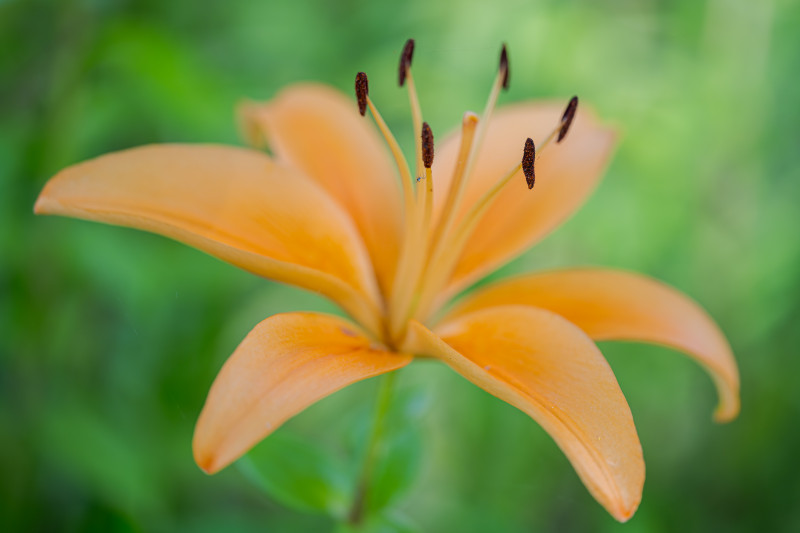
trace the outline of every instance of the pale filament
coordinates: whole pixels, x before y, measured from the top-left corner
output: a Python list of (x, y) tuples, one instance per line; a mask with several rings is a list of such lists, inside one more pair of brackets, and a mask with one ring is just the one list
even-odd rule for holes
[(469, 237), (482, 216), (500, 192), (521, 170), (520, 163), (502, 177), (477, 203), (473, 205), (454, 231), (451, 236), (443, 240), (443, 245), (437, 250), (437, 254), (431, 257), (424, 285), (420, 291), (422, 295), (419, 301), (415, 316), (420, 317), (427, 317), (434, 299), (438, 292), (443, 289), (452, 271), (455, 267)]
[[(466, 112), (462, 121), (462, 131), (459, 149), (450, 187), (450, 191), (461, 191), (461, 185), (465, 174), (466, 166), (469, 157), (479, 120), (477, 115), (471, 112)], [(433, 248), (440, 240), (444, 232), (449, 231), (454, 219), (455, 213), (454, 208), (455, 200), (458, 195), (451, 192), (445, 197), (445, 203), (431, 239), (431, 248), (428, 250), (433, 254)]]
[(447, 202), (441, 214), (441, 230), (437, 232), (438, 237), (433, 243), (432, 255), (436, 255), (436, 249), (441, 247), (442, 241), (447, 238), (461, 203), (466, 185), (473, 169), (485, 135), (491, 115), (496, 105), (499, 94), (503, 87), (505, 78), (507, 74), (507, 65), (498, 70), (482, 114), (468, 148), (468, 154), (463, 168), (459, 169), (457, 165)]
[[(408, 88), (409, 101), (412, 117), (412, 123), (415, 137), (418, 141), (421, 135), (422, 123), (422, 113), (414, 80), (410, 64), (406, 69), (406, 78), (405, 82)], [(421, 175), (423, 167), (422, 154), (422, 147), (420, 142), (416, 142), (415, 147), (417, 176)]]
[[(490, 206), (521, 171), (522, 167), (521, 162), (511, 169), (500, 179), (474, 204), (457, 225), (450, 238), (446, 239), (444, 245), (438, 254), (431, 256), (424, 287), (420, 291), (422, 295), (420, 299), (414, 316), (423, 319), (427, 318), (432, 310), (437, 295), (446, 288), (446, 284), (476, 226)], [(560, 124), (542, 142), (536, 153), (537, 160), (562, 128)]]
[[(453, 238), (452, 231), (456, 216), (461, 203), (466, 185), (473, 169), (485, 135), (488, 124), (500, 93), (504, 86), (508, 72), (508, 64), (501, 64), (494, 81), (480, 120), (476, 124), (465, 116), (463, 124), (462, 144), (459, 153), (459, 160), (456, 166), (450, 190), (439, 221), (439, 226), (435, 231), (435, 240), (431, 240), (430, 251), (426, 269), (426, 276), (420, 280), (420, 286), (414, 286), (414, 292), (419, 294), (415, 304), (407, 313), (402, 316), (400, 321), (404, 323), (412, 316), (417, 316), (416, 310), (423, 305), (427, 307), (434, 295), (430, 294), (441, 284), (433, 284), (431, 280), (431, 273), (436, 270), (449, 241)], [(466, 161), (463, 166), (459, 165), (462, 150), (466, 151)]]
[[(496, 105), (499, 94), (505, 85), (508, 73), (507, 63), (501, 63), (480, 120), (465, 115), (461, 151), (466, 157), (459, 157), (448, 196), (437, 227), (433, 232), (429, 231), (433, 207), (433, 181), (430, 170), (426, 169), (426, 186), (418, 186), (413, 219), (407, 225), (409, 232), (403, 243), (389, 307), (390, 332), (393, 338), (402, 337), (407, 320), (412, 316), (423, 302), (427, 308), (433, 295), (429, 294), (441, 285), (443, 281), (431, 282), (431, 269), (443, 271), (443, 276), (447, 275), (448, 267), (438, 268), (443, 253), (452, 248), (447, 244), (453, 239), (452, 230), (464, 190), (486, 132), (486, 126)], [(419, 130), (422, 116), (409, 62), (406, 66), (406, 76), (415, 132)], [(421, 157), (421, 145), (417, 145), (418, 162)]]
[[(433, 227), (433, 205), (434, 183), (430, 166), (433, 156), (430, 130), (422, 121), (422, 114), (410, 65), (410, 54), (404, 67), (415, 138), (417, 178), (412, 177), (408, 164), (393, 135), (368, 96), (366, 102), (398, 165), (403, 184), (405, 229), (391, 294), (385, 295), (387, 302), (384, 333), (386, 342), (393, 344), (401, 341), (410, 318), (416, 317), (423, 321), (430, 317), (440, 302), (439, 294), (444, 291), (470, 237), (486, 212), (514, 178), (520, 176), (523, 164), (519, 163), (498, 180), (460, 217), (460, 209), (467, 183), (474, 168), (498, 97), (506, 82), (508, 72), (504, 51), (499, 68), (480, 120), (474, 113), (466, 113), (462, 122), (461, 140), (450, 188), (435, 226)], [(535, 153), (537, 159), (560, 132), (568, 127), (563, 121), (541, 143)], [(423, 128), (429, 140), (427, 144), (422, 137)]]
[[(403, 336), (406, 321), (405, 319), (409, 314), (415, 294), (414, 288), (418, 285), (426, 259), (425, 254), (428, 247), (428, 239), (433, 197), (433, 182), (430, 170), (423, 165), (421, 133), (422, 129), (422, 114), (410, 64), (406, 68), (406, 77), (414, 131), (416, 136), (417, 176), (416, 201), (407, 225), (408, 231), (403, 241), (389, 308), (389, 329), (393, 337), (398, 338)], [(425, 174), (422, 178), (423, 167)]]
[(388, 145), (400, 172), (403, 191), (404, 195), (405, 212), (407, 220), (414, 207), (414, 202), (412, 184), (412, 179), (409, 166), (399, 145), (387, 125), (370, 98), (366, 95), (366, 101), (368, 106), (379, 129), (383, 135)]

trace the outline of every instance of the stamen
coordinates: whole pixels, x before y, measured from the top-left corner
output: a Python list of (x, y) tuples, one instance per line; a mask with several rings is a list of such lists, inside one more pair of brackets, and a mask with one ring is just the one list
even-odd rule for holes
[[(425, 169), (427, 185), (426, 190), (427, 193), (424, 198), (424, 212), (421, 230), (426, 236), (429, 235), (429, 227), (432, 216), (433, 204), (433, 196), (434, 186), (431, 169), (434, 159), (434, 138), (430, 127), (427, 122), (423, 122), (421, 138), (422, 154)], [(422, 254), (427, 250), (427, 239), (421, 248)]]
[(365, 116), (367, 106), (368, 86), (368, 80), (366, 75), (364, 72), (360, 72), (356, 75), (355, 84), (355, 90), (359, 111), (361, 116)]
[(408, 70), (411, 65), (415, 43), (413, 39), (408, 39), (402, 51), (399, 65), (398, 78), (399, 87), (402, 87), (405, 83)]
[(525, 143), (521, 165), (527, 182), (528, 188), (531, 189), (534, 187), (535, 181), (534, 165), (535, 157), (535, 146), (532, 139), (528, 138)]
[(363, 117), (368, 106), (378, 127), (385, 139), (395, 160), (397, 166), (401, 175), (401, 181), (404, 195), (405, 211), (407, 215), (411, 213), (413, 209), (413, 192), (411, 183), (412, 179), (408, 164), (399, 145), (380, 114), (372, 102), (368, 95), (368, 80), (365, 73), (359, 72), (356, 77), (355, 84), (356, 95), (359, 107), (359, 111)]
[(406, 213), (413, 209), (413, 191), (411, 187), (411, 183), (412, 179), (410, 169), (399, 145), (372, 101), (368, 96), (366, 102), (378, 126), (389, 146), (400, 172), (403, 190), (407, 208)]
[[(525, 143), (521, 162), (493, 185), (469, 210), (451, 232), (449, 228), (439, 235), (439, 239), (433, 241), (434, 245), (428, 265), (427, 273), (419, 292), (419, 298), (411, 313), (417, 318), (425, 319), (435, 306), (439, 304), (436, 299), (446, 284), (472, 234), (486, 211), (510, 181), (522, 170), (529, 189), (533, 189), (535, 182), (535, 160), (553, 139), (562, 140), (568, 132), (576, 112), (578, 101), (577, 97), (573, 97), (568, 104), (562, 116), (560, 123), (539, 146), (538, 152), (532, 139), (528, 138)], [(486, 124), (491, 108), (487, 105), (484, 120), (478, 129), (476, 146), (469, 153), (466, 176), (472, 168), (486, 128)], [(507, 61), (507, 55), (501, 52), (501, 70), (498, 74), (498, 80), (502, 71), (503, 60)], [(494, 99), (499, 88), (496, 82), (490, 102)]]
[(500, 63), (499, 67), (501, 72), (503, 72), (503, 80), (502, 85), (503, 89), (508, 90), (509, 86), (509, 65), (508, 60), (507, 49), (505, 43), (503, 43), (500, 59)]
[[(448, 238), (453, 218), (458, 211), (463, 195), (464, 189), (473, 169), (485, 135), (491, 116), (492, 112), (495, 107), (500, 92), (508, 82), (508, 59), (507, 50), (504, 43), (501, 52), (499, 66), (490, 94), (474, 135), (474, 140), (467, 149), (467, 156), (462, 173), (456, 175), (463, 176), (459, 180), (454, 179), (448, 195), (447, 202), (452, 196), (452, 204), (442, 214), (449, 218), (444, 218), (446, 225), (445, 229), (439, 232), (439, 238), (433, 242), (437, 250), (441, 248), (442, 242)], [(464, 147), (463, 141), (466, 137), (462, 136), (462, 150)], [(464, 127), (466, 128), (466, 121)]]
[[(409, 38), (401, 54), (398, 80), (401, 86), (407, 83), (414, 131), (420, 136), (419, 141), (415, 143), (415, 149), (417, 165), (417, 183), (416, 198), (411, 200), (411, 207), (407, 212), (405, 236), (398, 260), (398, 265), (390, 301), (390, 331), (392, 335), (400, 335), (406, 323), (399, 319), (407, 314), (413, 295), (413, 289), (416, 285), (423, 267), (424, 253), (427, 249), (428, 225), (428, 205), (432, 203), (432, 187), (433, 183), (430, 168), (425, 162), (433, 157), (433, 139), (428, 125), (422, 123), (422, 114), (411, 68), (414, 46), (414, 41)], [(427, 183), (422, 186), (421, 181), (423, 171)]]
[(390, 332), (398, 338), (403, 334), (415, 295), (414, 289), (418, 286), (425, 262), (428, 245), (429, 229), (433, 206), (433, 189), (434, 185), (431, 168), (434, 156), (434, 138), (430, 127), (426, 122), (422, 122), (420, 139), (418, 143), (424, 168), (426, 184), (417, 187), (417, 192), (414, 216), (408, 228), (399, 260), (399, 264), (390, 306)]
[[(405, 80), (407, 84), (412, 117), (412, 122), (415, 134), (418, 135), (421, 133), (422, 121), (422, 113), (411, 68), (410, 60), (405, 65)], [(423, 165), (421, 147), (420, 143), (415, 143), (416, 159), (417, 163), (417, 176), (422, 172)]]
[[(468, 233), (470, 228), (474, 227), (473, 223), (476, 222), (490, 204), (491, 202), (514, 177), (521, 170), (524, 163), (524, 158), (523, 161), (510, 170), (499, 180), (494, 184), (492, 188), (479, 199), (472, 207), (464, 217), (463, 221), (459, 225), (456, 234), (459, 235), (466, 232)], [(442, 254), (446, 256), (452, 254)], [(529, 190), (531, 187), (529, 182)]]
[[(462, 233), (477, 220), (493, 200), (522, 168), (525, 175), (530, 190), (533, 186), (533, 171), (535, 152), (535, 148), (532, 139), (528, 138), (525, 143), (521, 162), (509, 171), (499, 180), (495, 183), (491, 189), (487, 192), (476, 202), (465, 216), (458, 229), (458, 234)], [(531, 174), (529, 179), (528, 172), (524, 169), (528, 166)]]
[(539, 146), (538, 151), (539, 156), (555, 137), (557, 143), (560, 143), (564, 138), (569, 130), (575, 115), (578, 103), (578, 97), (574, 96), (569, 102), (563, 114), (559, 125), (553, 130), (551, 132)]
[(522, 161), (509, 171), (486, 193), (477, 201), (467, 213), (457, 227), (452, 237), (439, 243), (429, 264), (428, 272), (418, 305), (414, 312), (416, 317), (425, 318), (436, 296), (455, 266), (470, 236), (483, 215), (492, 202), (521, 169), (528, 167), (531, 172), (531, 180), (524, 170), (528, 182), (529, 190), (533, 185), (533, 163), (535, 150), (532, 139), (527, 139), (524, 147)]
[(559, 143), (563, 140), (570, 128), (576, 112), (578, 104), (578, 97), (573, 95), (567, 106), (561, 120), (561, 126), (559, 130), (558, 137), (556, 142)]
[(424, 167), (428, 169), (432, 167), (434, 155), (433, 136), (432, 132), (427, 122), (422, 123), (421, 142), (422, 156)]
[(474, 149), (470, 154), (470, 160), (467, 166), (467, 177), (468, 177), (481, 146), (492, 113), (495, 107), (500, 90), (508, 87), (509, 66), (506, 46), (504, 43), (501, 52), (498, 71), (491, 91), (482, 115)]

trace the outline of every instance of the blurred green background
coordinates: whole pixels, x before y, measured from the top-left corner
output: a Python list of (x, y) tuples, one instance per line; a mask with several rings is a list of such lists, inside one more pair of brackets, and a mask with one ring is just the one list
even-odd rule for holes
[[(264, 281), (162, 237), (80, 221), (32, 216), (33, 202), (46, 180), (64, 166), (113, 150), (153, 142), (204, 141), (240, 144), (232, 109), (241, 97), (265, 99), (293, 80), (323, 80), (349, 93), (355, 71), (370, 73), (371, 94), (407, 148), (411, 144), (407, 101), (395, 82), (397, 57), (406, 37), (416, 37), (415, 73), (426, 118), (437, 133), (452, 128), (466, 109), (480, 110), (491, 82), (501, 41), (509, 45), (512, 87), (501, 101), (578, 95), (623, 131), (621, 146), (599, 190), (571, 221), (496, 276), (537, 268), (591, 263), (641, 271), (679, 287), (702, 303), (719, 322), (735, 349), (742, 376), (742, 413), (731, 425), (711, 423), (715, 394), (709, 378), (690, 360), (663, 348), (615, 343), (601, 344), (630, 403), (644, 449), (648, 472), (641, 507), (629, 524), (617, 524), (589, 495), (562, 454), (536, 423), (437, 364), (416, 363), (399, 374), (401, 443), (382, 483), (400, 489), (386, 496), (384, 531), (800, 531), (800, 297), (800, 208), (799, 2), (784, 0), (579, 1), (413, 2), (329, 1), (253, 2), (7, 0), (0, 3), (0, 523), (5, 531), (332, 531), (334, 522), (294, 492), (295, 478), (265, 489), (246, 468), (232, 467), (210, 478), (193, 465), (190, 442), (195, 421), (217, 369), (254, 324), (274, 312), (332, 308), (313, 295)], [(253, 454), (268, 457), (261, 467), (281, 469), (288, 450), (334, 471), (335, 485), (348, 487), (377, 387), (373, 379), (336, 394), (293, 420)]]

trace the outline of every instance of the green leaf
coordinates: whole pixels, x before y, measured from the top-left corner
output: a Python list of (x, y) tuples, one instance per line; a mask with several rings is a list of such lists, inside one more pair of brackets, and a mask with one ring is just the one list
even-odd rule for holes
[(42, 454), (71, 480), (98, 495), (114, 508), (142, 513), (160, 513), (163, 495), (159, 493), (160, 482), (149, 457), (142, 450), (144, 442), (122, 424), (112, 424), (112, 420), (92, 412), (83, 404), (76, 400), (64, 399), (62, 405), (52, 407), (43, 418), (38, 440), (42, 448)]
[(351, 499), (352, 485), (340, 461), (333, 454), (310, 442), (292, 434), (285, 430), (279, 430), (264, 440), (237, 463), (238, 467), (271, 497), (288, 507), (305, 512), (327, 514), (335, 518), (342, 518), (346, 513)]
[(371, 517), (363, 523), (358, 525), (354, 525), (347, 523), (339, 523), (333, 533), (419, 533), (422, 529), (408, 517), (398, 512), (392, 512)]
[(379, 529), (375, 531), (385, 532), (402, 533), (418, 533), (422, 531), (420, 526), (408, 516), (398, 511), (393, 511), (380, 517), (378, 524)]
[(419, 469), (422, 453), (422, 437), (418, 427), (414, 426), (407, 426), (388, 430), (379, 453), (373, 473), (367, 500), (368, 515), (388, 507), (410, 488), (415, 480)]
[(429, 404), (429, 395), (423, 389), (408, 389), (398, 392), (387, 415), (386, 426), (371, 480), (367, 501), (367, 514), (374, 514), (389, 507), (412, 486), (420, 467), (423, 449), (423, 437), (420, 425), (420, 421)]

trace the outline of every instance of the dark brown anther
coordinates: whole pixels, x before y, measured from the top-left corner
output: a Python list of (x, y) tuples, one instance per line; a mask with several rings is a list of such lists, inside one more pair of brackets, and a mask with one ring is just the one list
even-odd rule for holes
[(364, 72), (360, 72), (356, 75), (355, 82), (355, 89), (358, 106), (361, 116), (365, 116), (367, 106), (368, 86), (368, 80), (367, 76)]
[(509, 86), (509, 65), (508, 60), (507, 49), (505, 44), (503, 44), (500, 59), (499, 69), (503, 72), (503, 80), (502, 84), (503, 88), (507, 90)]
[(421, 135), (422, 153), (422, 157), (425, 168), (431, 168), (434, 157), (434, 140), (432, 132), (427, 122), (423, 122)]
[(399, 65), (398, 78), (399, 86), (402, 87), (405, 83), (408, 69), (411, 65), (414, 50), (415, 42), (413, 39), (408, 39), (406, 42), (402, 52)]
[(561, 119), (561, 127), (558, 135), (557, 142), (560, 143), (566, 135), (574, 118), (578, 104), (578, 96), (573, 96), (569, 102)]
[(525, 175), (527, 184), (529, 189), (533, 189), (535, 182), (534, 164), (535, 160), (535, 146), (532, 139), (528, 138), (525, 142), (521, 166)]

